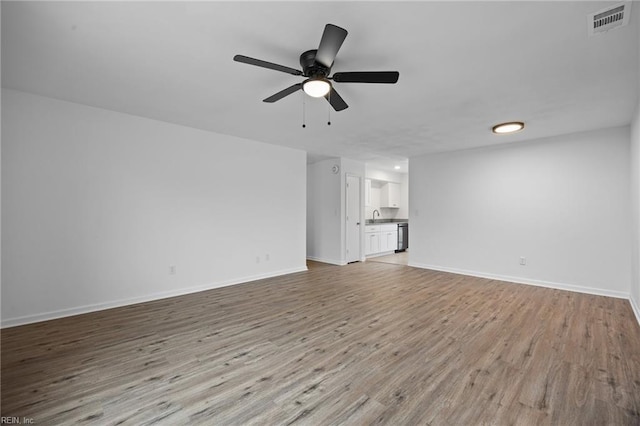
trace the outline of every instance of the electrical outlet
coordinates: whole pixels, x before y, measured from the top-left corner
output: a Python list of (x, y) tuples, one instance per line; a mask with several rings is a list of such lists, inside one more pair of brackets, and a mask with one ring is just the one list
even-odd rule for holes
[(258, 256), (256, 256), (256, 263), (260, 263), (260, 257)]
[(175, 275), (176, 273), (176, 267), (175, 265), (171, 265), (170, 267), (169, 265), (169, 274), (171, 275)]
[(526, 257), (520, 257), (520, 265), (525, 266), (526, 264)]
[(270, 256), (267, 252), (267, 254), (265, 254), (265, 261), (269, 261), (270, 260)]

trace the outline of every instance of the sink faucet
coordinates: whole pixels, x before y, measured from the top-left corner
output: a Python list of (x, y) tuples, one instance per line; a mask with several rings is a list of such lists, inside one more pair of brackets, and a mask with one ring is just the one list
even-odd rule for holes
[(380, 214), (378, 210), (376, 208), (373, 212), (372, 216), (373, 216), (372, 222), (375, 223), (375, 220), (376, 212), (379, 218)]

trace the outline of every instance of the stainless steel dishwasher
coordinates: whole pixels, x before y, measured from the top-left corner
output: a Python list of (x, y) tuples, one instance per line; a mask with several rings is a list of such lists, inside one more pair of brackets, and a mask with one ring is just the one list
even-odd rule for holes
[(398, 226), (398, 245), (397, 250), (395, 250), (396, 253), (405, 251), (408, 247), (408, 223), (399, 223)]

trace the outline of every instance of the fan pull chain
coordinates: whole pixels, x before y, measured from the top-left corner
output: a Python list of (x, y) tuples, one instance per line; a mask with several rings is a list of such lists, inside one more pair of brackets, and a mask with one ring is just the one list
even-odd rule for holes
[(303, 91), (302, 96), (302, 101), (303, 99), (302, 106), (302, 128), (306, 128), (306, 108), (305, 95)]

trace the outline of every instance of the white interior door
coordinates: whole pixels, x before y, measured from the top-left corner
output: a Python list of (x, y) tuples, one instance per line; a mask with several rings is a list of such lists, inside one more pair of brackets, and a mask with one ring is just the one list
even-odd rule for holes
[(360, 178), (355, 176), (347, 176), (346, 201), (346, 258), (347, 262), (354, 262), (361, 260), (361, 208), (360, 185)]

